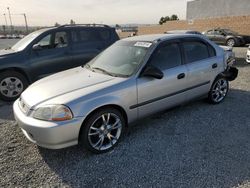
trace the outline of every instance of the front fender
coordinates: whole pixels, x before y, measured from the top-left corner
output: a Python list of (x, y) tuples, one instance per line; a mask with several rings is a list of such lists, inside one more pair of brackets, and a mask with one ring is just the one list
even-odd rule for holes
[(102, 107), (107, 106), (114, 105), (119, 107), (123, 109), (127, 116), (128, 123), (130, 123), (136, 120), (137, 120), (138, 115), (137, 113), (137, 109), (129, 109), (130, 104), (128, 99), (127, 98), (132, 96), (113, 95), (109, 96), (104, 96), (96, 98), (93, 98), (87, 101), (85, 101), (72, 105), (69, 106), (72, 107), (73, 114), (76, 116), (82, 116), (85, 118), (94, 111)]

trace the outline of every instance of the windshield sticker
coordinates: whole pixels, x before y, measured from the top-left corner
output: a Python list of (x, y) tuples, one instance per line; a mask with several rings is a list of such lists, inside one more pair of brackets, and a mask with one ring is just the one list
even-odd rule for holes
[(152, 44), (153, 43), (147, 42), (136, 42), (134, 46), (142, 47), (149, 48)]

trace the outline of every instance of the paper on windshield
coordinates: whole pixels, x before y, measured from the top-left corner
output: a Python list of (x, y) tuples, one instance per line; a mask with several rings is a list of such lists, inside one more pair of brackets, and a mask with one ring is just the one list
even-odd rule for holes
[(134, 46), (141, 47), (149, 48), (152, 44), (153, 43), (147, 42), (136, 42)]

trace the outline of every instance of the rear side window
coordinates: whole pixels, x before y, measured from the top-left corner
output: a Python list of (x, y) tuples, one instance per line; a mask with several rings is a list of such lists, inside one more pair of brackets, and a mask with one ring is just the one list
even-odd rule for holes
[(98, 34), (97, 35), (97, 31), (88, 29), (82, 29), (80, 30), (75, 30), (71, 31), (71, 36), (72, 40), (74, 43), (89, 42), (100, 41), (100, 38)]
[(216, 35), (222, 35), (223, 34), (222, 31), (218, 30), (215, 30), (214, 33)]
[(206, 59), (210, 57), (207, 45), (201, 42), (195, 41), (193, 42), (184, 42), (183, 45), (186, 57), (187, 64), (188, 63), (190, 63)]
[(99, 41), (98, 37), (95, 31), (91, 30), (93, 31), (89, 30), (80, 30), (79, 33), (79, 40), (82, 42), (86, 42)]
[(110, 31), (108, 30), (102, 30), (98, 31), (99, 35), (101, 39), (101, 40), (105, 41), (109, 41), (110, 39)]
[(176, 43), (170, 43), (172, 44), (168, 44), (160, 46), (154, 53), (150, 62), (150, 64), (155, 66), (161, 70), (165, 70), (168, 69), (181, 65), (181, 53), (179, 47), (180, 46)]
[(75, 31), (71, 31), (71, 35), (73, 43), (74, 42), (78, 42), (79, 40), (78, 39), (77, 32)]
[(111, 34), (112, 34), (110, 30), (103, 28), (97, 29), (99, 28), (94, 29), (90, 29), (86, 28), (87, 29), (75, 30), (71, 31), (71, 37), (73, 42), (75, 43), (82, 42), (86, 42), (109, 41), (111, 40)]

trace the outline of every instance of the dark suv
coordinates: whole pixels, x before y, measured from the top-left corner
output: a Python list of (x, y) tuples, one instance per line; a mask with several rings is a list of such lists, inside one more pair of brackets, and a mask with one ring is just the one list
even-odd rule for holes
[(207, 31), (203, 33), (205, 35), (211, 40), (218, 44), (226, 45), (231, 47), (238, 46), (242, 46), (250, 42), (250, 38), (249, 36), (241, 35), (235, 32), (228, 29), (224, 29), (219, 28), (215, 29), (212, 29)]
[(0, 98), (4, 100), (11, 101), (16, 99), (28, 85), (37, 80), (48, 75), (85, 64), (103, 50), (119, 39), (115, 29), (106, 25), (98, 24), (83, 24), (81, 25), (65, 25), (57, 27), (47, 28), (36, 31), (30, 34), (21, 40), (12, 47), (4, 50), (0, 50)]

